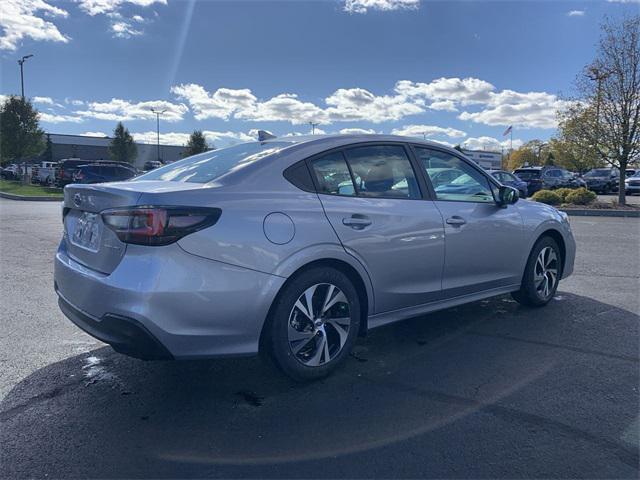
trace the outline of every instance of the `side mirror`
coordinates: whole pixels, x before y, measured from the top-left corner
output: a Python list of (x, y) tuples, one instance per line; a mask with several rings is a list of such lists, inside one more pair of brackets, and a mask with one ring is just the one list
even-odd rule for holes
[(512, 187), (506, 186), (501, 186), (499, 189), (499, 194), (498, 205), (505, 207), (508, 205), (515, 204), (519, 198), (519, 194), (518, 190)]

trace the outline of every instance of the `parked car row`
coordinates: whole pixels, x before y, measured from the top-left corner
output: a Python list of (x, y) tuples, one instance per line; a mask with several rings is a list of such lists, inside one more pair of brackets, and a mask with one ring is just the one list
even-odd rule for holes
[[(502, 170), (489, 170), (490, 174), (502, 184), (516, 188), (522, 198), (529, 196), (540, 190), (552, 190), (560, 188), (587, 188), (599, 194), (607, 194), (619, 191), (619, 170), (615, 168), (595, 168), (581, 176), (558, 167), (552, 166), (532, 166), (517, 169), (512, 173)], [(627, 194), (640, 193), (640, 169), (625, 169), (625, 190)]]

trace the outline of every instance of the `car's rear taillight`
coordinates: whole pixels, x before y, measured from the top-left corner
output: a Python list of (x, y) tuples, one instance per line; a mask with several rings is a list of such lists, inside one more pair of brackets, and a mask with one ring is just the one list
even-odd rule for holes
[(157, 246), (170, 244), (189, 234), (214, 225), (218, 220), (221, 214), (221, 210), (217, 208), (158, 206), (141, 206), (139, 207), (119, 208), (107, 210), (101, 213), (104, 224), (114, 232), (122, 242), (141, 245)]

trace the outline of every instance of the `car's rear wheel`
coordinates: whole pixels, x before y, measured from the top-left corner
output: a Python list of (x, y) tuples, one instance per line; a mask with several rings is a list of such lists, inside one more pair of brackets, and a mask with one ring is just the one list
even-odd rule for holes
[(546, 236), (538, 240), (534, 246), (528, 259), (523, 278), (520, 290), (512, 293), (513, 298), (521, 304), (529, 306), (542, 306), (547, 304), (555, 294), (562, 274), (562, 262), (561, 251), (554, 239)]
[(344, 361), (353, 347), (358, 333), (360, 321), (360, 303), (357, 291), (347, 276), (339, 270), (322, 267), (306, 271), (293, 279), (285, 288), (278, 299), (270, 319), (270, 328), (268, 342), (272, 356), (277, 366), (286, 374), (297, 381), (308, 381), (325, 377)]

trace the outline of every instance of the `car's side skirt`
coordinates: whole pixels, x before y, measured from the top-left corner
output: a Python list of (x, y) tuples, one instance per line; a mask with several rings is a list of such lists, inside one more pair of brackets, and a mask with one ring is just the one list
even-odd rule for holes
[(368, 317), (368, 328), (373, 329), (387, 324), (421, 315), (432, 312), (445, 309), (464, 304), (516, 291), (520, 288), (520, 284), (512, 284), (491, 289), (437, 301), (420, 305), (382, 313), (374, 315)]

